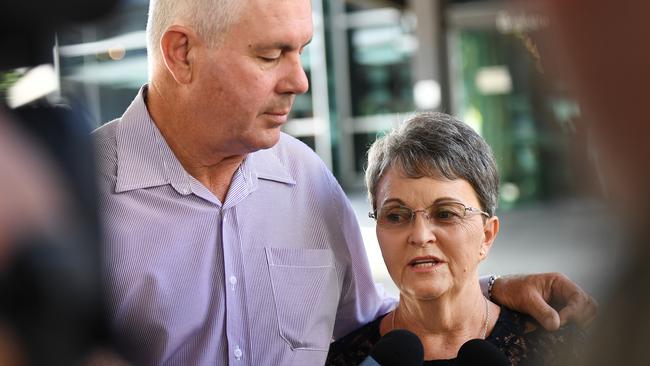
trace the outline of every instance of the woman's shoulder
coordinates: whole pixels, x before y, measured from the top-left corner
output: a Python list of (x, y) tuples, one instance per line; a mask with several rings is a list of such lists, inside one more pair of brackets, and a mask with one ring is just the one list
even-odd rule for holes
[(580, 351), (583, 347), (586, 336), (585, 332), (577, 326), (571, 324), (563, 327), (556, 331), (547, 331), (530, 316), (502, 307), (501, 312), (495, 327), (487, 340), (491, 342), (504, 352), (513, 365), (523, 365), (570, 364), (569, 360), (578, 360), (580, 356)]
[(330, 346), (326, 362), (326, 365), (331, 365), (342, 366), (351, 365), (358, 366), (369, 354), (372, 349), (381, 337), (379, 329), (380, 322), (385, 316), (384, 314), (374, 321), (363, 326), (334, 342)]

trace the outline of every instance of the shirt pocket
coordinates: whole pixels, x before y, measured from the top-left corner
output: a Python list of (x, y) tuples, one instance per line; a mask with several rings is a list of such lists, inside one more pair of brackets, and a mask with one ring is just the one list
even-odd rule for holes
[(281, 337), (287, 342), (292, 349), (303, 349), (327, 351), (330, 344), (340, 292), (331, 250), (316, 249), (276, 248), (266, 247), (265, 250), (270, 274), (273, 297)]

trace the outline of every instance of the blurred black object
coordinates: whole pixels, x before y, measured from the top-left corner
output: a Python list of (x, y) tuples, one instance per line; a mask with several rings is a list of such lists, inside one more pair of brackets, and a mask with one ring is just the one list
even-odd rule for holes
[(424, 350), (421, 342), (417, 335), (405, 329), (396, 329), (389, 332), (382, 337), (372, 349), (369, 356), (361, 365), (402, 366), (409, 366), (422, 365), (424, 357)]
[(0, 44), (4, 50), (0, 62), (0, 70), (51, 63), (52, 59), (52, 49), (55, 39), (54, 35), (56, 30), (71, 24), (89, 22), (107, 15), (119, 1), (115, 0), (95, 0), (91, 1), (75, 0), (52, 1), (42, 0), (1, 0), (0, 5)]
[[(0, 118), (25, 134), (39, 151), (44, 153), (62, 179), (66, 209), (52, 214), (61, 216), (62, 225), (56, 231), (28, 230), (13, 238), (9, 243), (12, 252), (8, 262), (0, 267), (0, 325), (9, 326), (24, 351), (28, 365), (78, 365), (90, 350), (107, 341), (107, 329), (103, 309), (100, 246), (96, 203), (94, 159), (87, 118), (80, 111), (84, 108), (55, 105), (42, 99), (11, 110), (0, 100)], [(26, 0), (14, 1), (1, 0), (0, 5), (0, 46), (5, 50), (0, 60), (0, 72), (19, 67), (29, 67), (52, 62), (56, 30), (75, 23), (85, 23), (106, 15), (117, 4), (116, 0), (83, 1), (79, 0), (51, 1)], [(12, 193), (0, 191), (0, 195)]]
[(463, 344), (459, 350), (457, 358), (459, 366), (509, 366), (510, 363), (506, 356), (495, 346), (489, 342), (482, 339), (473, 339)]

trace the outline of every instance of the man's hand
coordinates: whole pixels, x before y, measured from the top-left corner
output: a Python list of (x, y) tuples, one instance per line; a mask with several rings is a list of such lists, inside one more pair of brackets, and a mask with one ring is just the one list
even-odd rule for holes
[[(514, 310), (531, 315), (547, 330), (554, 331), (571, 320), (582, 326), (586, 326), (595, 318), (597, 310), (597, 304), (595, 300), (564, 275), (560, 273), (546, 273), (544, 274), (520, 275), (505, 276), (497, 279), (492, 289), (492, 297), (495, 302)], [(552, 306), (559, 310), (558, 313)]]

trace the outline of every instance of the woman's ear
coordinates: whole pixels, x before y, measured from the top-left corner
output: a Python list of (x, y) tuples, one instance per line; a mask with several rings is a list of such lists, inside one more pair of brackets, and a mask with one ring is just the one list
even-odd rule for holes
[(490, 250), (492, 245), (498, 234), (499, 230), (499, 220), (497, 216), (493, 216), (487, 219), (483, 227), (483, 232), (484, 236), (481, 245), (479, 253), (479, 258), (481, 261), (486, 258)]
[(173, 25), (167, 29), (163, 35), (160, 43), (160, 47), (162, 58), (167, 69), (175, 80), (181, 84), (186, 84), (192, 81), (193, 63), (194, 58), (192, 56), (195, 47), (199, 44), (200, 40), (198, 36), (192, 29), (179, 25)]

